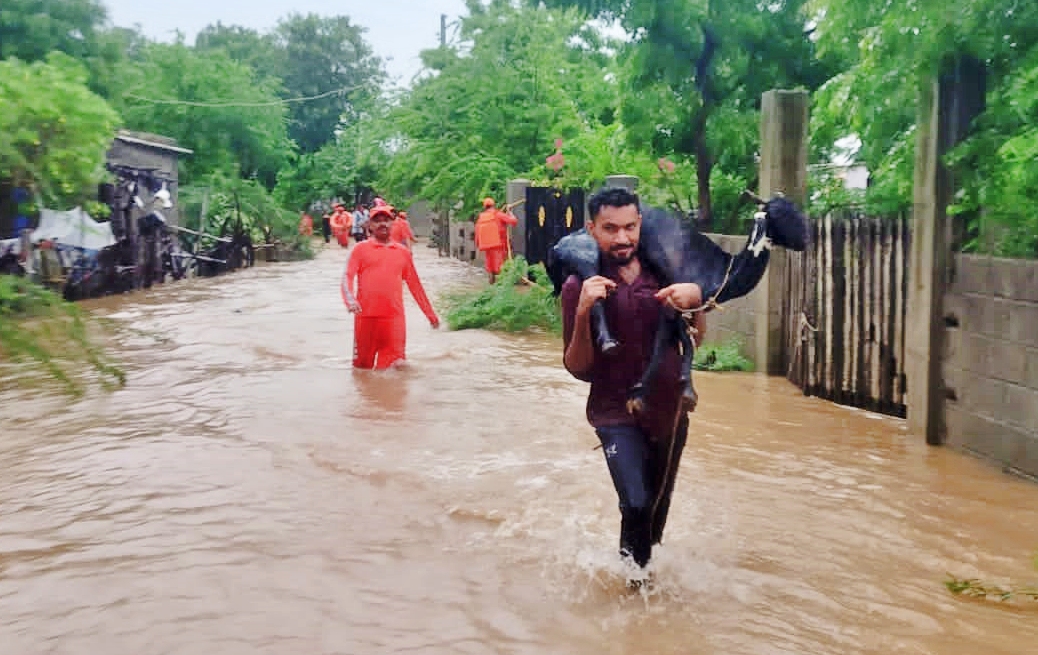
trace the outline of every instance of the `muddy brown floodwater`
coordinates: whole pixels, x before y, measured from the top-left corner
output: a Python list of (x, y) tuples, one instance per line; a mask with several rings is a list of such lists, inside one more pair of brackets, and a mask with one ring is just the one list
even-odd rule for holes
[[(458, 654), (925, 654), (1038, 652), (1038, 610), (952, 598), (942, 585), (947, 573), (999, 582), (1033, 582), (1030, 557), (1038, 545), (1038, 486), (907, 434), (904, 422), (804, 397), (783, 379), (751, 374), (698, 374), (700, 394), (664, 544), (655, 554), (655, 585), (644, 593), (628, 592), (616, 554), (618, 510), (601, 452), (582, 414), (586, 388), (562, 371), (559, 340), (550, 336), (431, 329), (408, 296), (409, 368), (384, 373), (354, 372), (350, 367), (352, 323), (337, 290), (347, 252), (330, 247), (311, 262), (265, 265), (216, 279), (179, 282), (147, 293), (94, 301), (86, 305), (122, 328), (113, 352), (129, 373), (125, 389), (73, 399), (9, 386), (0, 395), (0, 648), (3, 655)], [(419, 245), (416, 263), (432, 296), (480, 280), (480, 272)]]

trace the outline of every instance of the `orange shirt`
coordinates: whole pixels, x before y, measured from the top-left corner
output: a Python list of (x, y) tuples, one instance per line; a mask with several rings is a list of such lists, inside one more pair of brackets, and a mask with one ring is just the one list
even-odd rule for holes
[(398, 243), (383, 244), (374, 239), (368, 239), (357, 244), (352, 251), (347, 266), (344, 292), (351, 292), (357, 279), (357, 301), (361, 307), (361, 317), (388, 317), (404, 315), (402, 283), (406, 283), (412, 295), (427, 318), (431, 320), (436, 316), (417, 274), (410, 250)]
[(406, 246), (409, 242), (414, 240), (415, 238), (407, 219), (400, 218), (396, 218), (391, 225), (390, 240), (396, 242), (400, 243)]
[(341, 231), (349, 232), (352, 225), (352, 217), (348, 212), (342, 211), (335, 211), (332, 215), (330, 221), (333, 232), (337, 233)]
[(490, 208), (480, 213), (475, 226), (475, 237), (477, 249), (482, 250), (487, 250), (495, 248), (504, 248), (508, 242), (507, 226), (514, 226), (518, 224), (518, 219), (514, 216), (495, 208)]

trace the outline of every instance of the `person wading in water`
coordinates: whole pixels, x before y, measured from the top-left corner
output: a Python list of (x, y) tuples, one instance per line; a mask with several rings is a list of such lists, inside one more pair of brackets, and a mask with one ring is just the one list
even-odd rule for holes
[[(562, 306), (565, 368), (576, 378), (591, 383), (586, 408), (587, 419), (596, 430), (619, 501), (621, 517), (620, 554), (643, 568), (650, 561), (652, 546), (661, 542), (681, 454), (687, 437), (688, 415), (681, 409), (680, 354), (676, 343), (669, 346), (654, 380), (648, 403), (655, 411), (634, 415), (627, 411), (627, 391), (640, 379), (651, 358), (661, 304), (671, 304), (680, 309), (691, 309), (702, 305), (702, 289), (695, 283), (674, 284), (663, 288), (637, 255), (641, 223), (637, 196), (624, 189), (610, 188), (589, 198), (587, 229), (598, 245), (601, 260), (600, 273), (582, 282), (573, 274), (562, 285), (560, 296)], [(607, 356), (597, 352), (591, 329), (591, 308), (598, 299), (604, 299), (607, 319), (620, 346)], [(705, 327), (700, 317), (695, 343), (701, 342)]]
[(394, 216), (393, 207), (383, 204), (372, 208), (368, 223), (370, 238), (355, 245), (351, 253), (341, 285), (342, 297), (350, 312), (355, 315), (353, 368), (358, 369), (384, 369), (405, 359), (406, 331), (402, 284), (406, 283), (413, 297), (434, 329), (439, 327), (440, 322), (426, 294), (416, 271), (410, 249), (390, 240), (390, 231)]

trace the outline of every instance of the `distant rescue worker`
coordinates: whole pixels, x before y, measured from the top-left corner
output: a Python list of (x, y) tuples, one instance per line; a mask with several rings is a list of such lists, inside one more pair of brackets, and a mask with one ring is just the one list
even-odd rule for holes
[(490, 283), (494, 282), (511, 250), (509, 240), (508, 227), (518, 225), (518, 219), (509, 212), (501, 211), (495, 207), (495, 202), (492, 198), (488, 197), (483, 200), (484, 211), (480, 213), (475, 224), (475, 241), (477, 249), (484, 253), (485, 261), (485, 267), (489, 275)]
[(369, 215), (369, 238), (355, 246), (351, 253), (341, 286), (343, 300), (354, 315), (354, 349), (353, 368), (358, 369), (384, 369), (406, 358), (406, 331), (402, 284), (406, 283), (412, 295), (433, 328), (439, 328), (439, 319), (426, 294), (416, 271), (411, 252), (400, 244), (391, 240), (390, 234), (394, 211), (390, 205), (382, 204), (372, 208)]
[(306, 212), (302, 213), (299, 225), (299, 234), (307, 237), (312, 236), (314, 227), (313, 222), (313, 218)]
[(349, 247), (349, 241), (352, 224), (352, 216), (341, 204), (336, 203), (330, 219), (332, 231), (341, 247)]
[(392, 241), (399, 243), (411, 250), (416, 240), (410, 225), (407, 219), (407, 213), (404, 211), (400, 211), (392, 223), (390, 237)]

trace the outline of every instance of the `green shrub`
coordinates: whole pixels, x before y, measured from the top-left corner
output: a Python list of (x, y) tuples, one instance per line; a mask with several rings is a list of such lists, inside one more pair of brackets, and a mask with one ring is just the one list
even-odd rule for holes
[(80, 309), (51, 291), (19, 277), (0, 275), (0, 362), (16, 363), (30, 361), (38, 363), (48, 375), (62, 383), (67, 392), (77, 395), (82, 392), (82, 386), (75, 377), (72, 368), (85, 363), (100, 375), (103, 386), (121, 385), (126, 381), (124, 372), (106, 360), (100, 350), (91, 340), (87, 332), (87, 323)]
[(561, 335), (561, 318), (558, 299), (553, 296), (549, 278), (542, 263), (530, 267), (523, 257), (514, 257), (506, 261), (494, 284), (475, 292), (465, 292), (448, 295), (446, 299), (446, 320), (451, 329), (457, 330), (477, 328), (513, 332), (528, 330), (542, 330)]
[(751, 371), (755, 368), (752, 362), (741, 354), (741, 345), (739, 341), (733, 339), (721, 344), (707, 342), (696, 350), (693, 365), (696, 370), (719, 371)]

